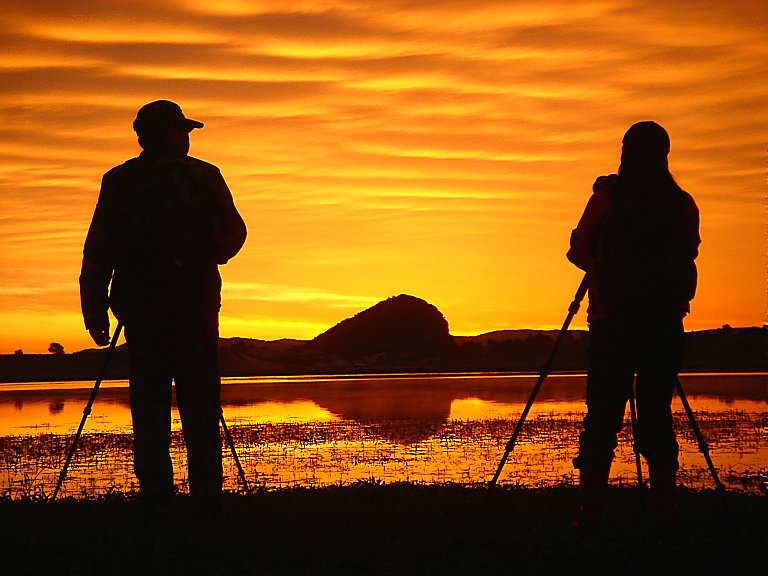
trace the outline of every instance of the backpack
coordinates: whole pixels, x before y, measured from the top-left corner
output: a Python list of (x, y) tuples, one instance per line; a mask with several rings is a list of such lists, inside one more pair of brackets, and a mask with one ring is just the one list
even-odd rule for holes
[(664, 315), (685, 312), (695, 292), (697, 274), (689, 239), (683, 218), (685, 192), (673, 184), (649, 188), (631, 188), (623, 184), (620, 178), (614, 178), (606, 192), (612, 204), (598, 230), (596, 245), (596, 255), (591, 273), (593, 277), (596, 295), (609, 312), (617, 315), (630, 316)]

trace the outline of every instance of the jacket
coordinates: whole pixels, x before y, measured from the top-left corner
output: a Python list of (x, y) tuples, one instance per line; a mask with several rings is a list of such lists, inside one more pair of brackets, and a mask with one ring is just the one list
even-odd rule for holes
[[(674, 285), (674, 293), (665, 299), (649, 300), (653, 305), (644, 307), (641, 301), (646, 293), (654, 291), (673, 290), (668, 286), (659, 286), (658, 275), (649, 286), (645, 286), (632, 293), (636, 306), (617, 306), (608, 293), (615, 287), (607, 287), (604, 271), (605, 233), (606, 224), (621, 205), (621, 194), (626, 192), (621, 189), (619, 176), (613, 175), (598, 178), (593, 187), (593, 193), (576, 228), (572, 232), (567, 258), (575, 265), (589, 273), (589, 298), (588, 321), (634, 315), (670, 317), (684, 317), (690, 310), (690, 302), (695, 291), (696, 275), (694, 260), (697, 256), (700, 243), (698, 209), (691, 195), (679, 189), (676, 190), (674, 199), (668, 202), (658, 202), (656, 210), (667, 210), (677, 230), (673, 241), (675, 245), (657, 248), (657, 254), (664, 256), (669, 253), (680, 254), (674, 275), (685, 277)], [(653, 197), (659, 191), (651, 191), (647, 197), (648, 208), (644, 214), (653, 214)], [(644, 200), (642, 194), (635, 197), (635, 202), (642, 204)], [(630, 222), (636, 227), (642, 227), (644, 222)], [(631, 241), (649, 243), (651, 238), (636, 240)]]
[(234, 204), (232, 196), (218, 168), (193, 157), (144, 151), (140, 156), (112, 169), (104, 175), (98, 200), (84, 246), (80, 282), (81, 303), (86, 329), (98, 329), (108, 325), (107, 311), (110, 306), (117, 319), (125, 324), (168, 318), (181, 314), (217, 314), (220, 307), (221, 278), (217, 268), (238, 253), (247, 235), (245, 224)]

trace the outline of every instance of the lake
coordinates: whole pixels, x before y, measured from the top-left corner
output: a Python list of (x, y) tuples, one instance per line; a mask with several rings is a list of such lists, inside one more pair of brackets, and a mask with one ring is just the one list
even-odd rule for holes
[[(534, 385), (537, 376), (489, 374), (424, 375), (255, 377), (223, 379), (222, 407), (250, 484), (267, 488), (345, 484), (361, 480), (475, 484), (490, 481)], [(0, 493), (18, 497), (52, 492), (68, 447), (94, 384), (90, 382), (0, 384)], [(680, 376), (722, 482), (730, 489), (763, 493), (768, 479), (768, 374), (698, 374)], [(535, 487), (577, 482), (572, 463), (584, 413), (585, 375), (552, 375), (547, 378), (528, 417), (521, 436), (500, 478), (501, 483)], [(104, 381), (63, 487), (62, 495), (87, 496), (114, 490), (138, 489), (132, 470), (132, 443), (127, 381)], [(680, 482), (692, 488), (712, 488), (714, 484), (678, 397), (672, 403), (681, 450)], [(633, 484), (637, 479), (628, 410), (612, 474), (612, 482)], [(186, 491), (185, 453), (178, 414), (174, 408), (172, 453), (179, 491)], [(225, 488), (238, 489), (238, 475), (229, 451), (225, 446)]]

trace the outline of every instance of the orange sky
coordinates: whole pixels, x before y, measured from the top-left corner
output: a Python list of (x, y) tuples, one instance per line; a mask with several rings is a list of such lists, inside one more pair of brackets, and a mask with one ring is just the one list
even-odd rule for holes
[[(701, 210), (700, 286), (687, 329), (757, 325), (766, 323), (766, 136), (768, 129), (768, 12), (763, 1), (709, 1), (625, 2), (617, 0), (535, 2), (191, 0), (104, 1), (5, 0), (0, 23), (0, 352), (44, 352), (54, 339), (71, 352), (91, 345), (80, 319), (77, 279), (83, 242), (104, 172), (139, 152), (131, 124), (138, 107), (161, 97), (179, 102), (188, 116), (206, 123), (192, 134), (192, 154), (219, 166), (249, 227), (249, 238), (241, 254), (225, 267), (221, 336), (311, 338), (337, 322), (389, 296), (405, 292), (429, 300), (444, 313), (454, 334), (469, 335), (504, 328), (560, 327), (581, 275), (564, 257), (570, 235), (589, 196), (594, 177), (617, 170), (622, 133), (637, 120), (654, 119), (672, 134), (671, 168), (680, 185), (693, 194)], [(585, 327), (583, 311), (574, 326)]]

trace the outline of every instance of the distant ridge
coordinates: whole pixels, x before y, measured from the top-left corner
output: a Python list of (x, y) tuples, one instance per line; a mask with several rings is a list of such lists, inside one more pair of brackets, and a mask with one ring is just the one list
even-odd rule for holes
[[(537, 372), (550, 353), (559, 330), (498, 330), (474, 336), (451, 336), (447, 320), (435, 306), (417, 297), (402, 294), (387, 299), (341, 322), (309, 341), (289, 339), (267, 341), (247, 338), (221, 338), (219, 342), (220, 371), (223, 376), (373, 374), (427, 372), (435, 373), (466, 372)], [(682, 372), (768, 372), (768, 326), (735, 328), (726, 325), (721, 328), (685, 333), (686, 354)], [(94, 381), (104, 358), (104, 349), (88, 349), (71, 354), (0, 354), (0, 382)], [(583, 330), (569, 330), (552, 367), (555, 372), (581, 372), (587, 369), (588, 333)], [(122, 344), (116, 350), (108, 369), (107, 379), (127, 379), (129, 361), (126, 347)]]
[[(510, 340), (523, 340), (532, 337), (546, 336), (556, 338), (560, 330), (552, 329), (547, 330), (525, 329), (508, 329), (506, 330), (497, 330), (473, 336), (454, 336), (455, 341), (460, 344), (464, 342), (478, 342), (482, 344), (487, 344), (490, 342), (502, 342)], [(588, 335), (586, 330), (569, 330), (569, 335), (579, 337)]]
[(346, 359), (357, 359), (379, 354), (413, 359), (445, 354), (455, 348), (455, 343), (449, 331), (448, 322), (437, 308), (424, 300), (410, 295), (402, 294), (387, 299), (343, 321), (311, 340), (309, 345), (324, 352), (334, 354)]

